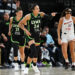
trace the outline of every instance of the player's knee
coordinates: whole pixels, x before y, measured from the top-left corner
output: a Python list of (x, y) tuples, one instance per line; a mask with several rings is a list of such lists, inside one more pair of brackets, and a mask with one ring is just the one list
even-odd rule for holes
[(29, 56), (32, 58), (34, 57), (35, 51), (35, 44), (31, 44), (30, 49), (31, 51)]
[(34, 54), (34, 58), (38, 58), (38, 50), (35, 50)]

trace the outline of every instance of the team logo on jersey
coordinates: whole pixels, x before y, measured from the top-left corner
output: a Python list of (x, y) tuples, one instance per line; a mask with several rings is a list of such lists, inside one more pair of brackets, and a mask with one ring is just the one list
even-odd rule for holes
[(32, 19), (31, 24), (38, 24), (42, 22), (39, 20), (33, 20)]
[(69, 22), (64, 23), (64, 25), (71, 23), (73, 21), (69, 21)]

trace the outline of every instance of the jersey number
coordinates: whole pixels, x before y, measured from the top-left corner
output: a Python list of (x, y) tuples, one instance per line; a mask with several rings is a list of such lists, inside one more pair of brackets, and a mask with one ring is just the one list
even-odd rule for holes
[(35, 24), (34, 27), (35, 28), (39, 28), (39, 24)]
[(20, 31), (19, 30), (19, 28), (16, 28), (16, 32)]

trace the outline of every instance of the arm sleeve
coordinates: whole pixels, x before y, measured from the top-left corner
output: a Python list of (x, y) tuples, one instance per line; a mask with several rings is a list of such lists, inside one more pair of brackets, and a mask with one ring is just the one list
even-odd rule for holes
[(52, 20), (53, 18), (53, 17), (50, 13), (50, 15), (45, 14), (44, 17), (45, 18), (49, 20)]

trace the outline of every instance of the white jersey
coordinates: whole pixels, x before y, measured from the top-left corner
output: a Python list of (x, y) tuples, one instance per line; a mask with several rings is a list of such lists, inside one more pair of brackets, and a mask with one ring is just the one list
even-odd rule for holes
[(63, 21), (62, 28), (62, 34), (66, 34), (64, 33), (69, 34), (74, 34), (74, 24), (72, 19), (72, 15), (69, 20), (65, 19), (65, 17), (63, 17)]

